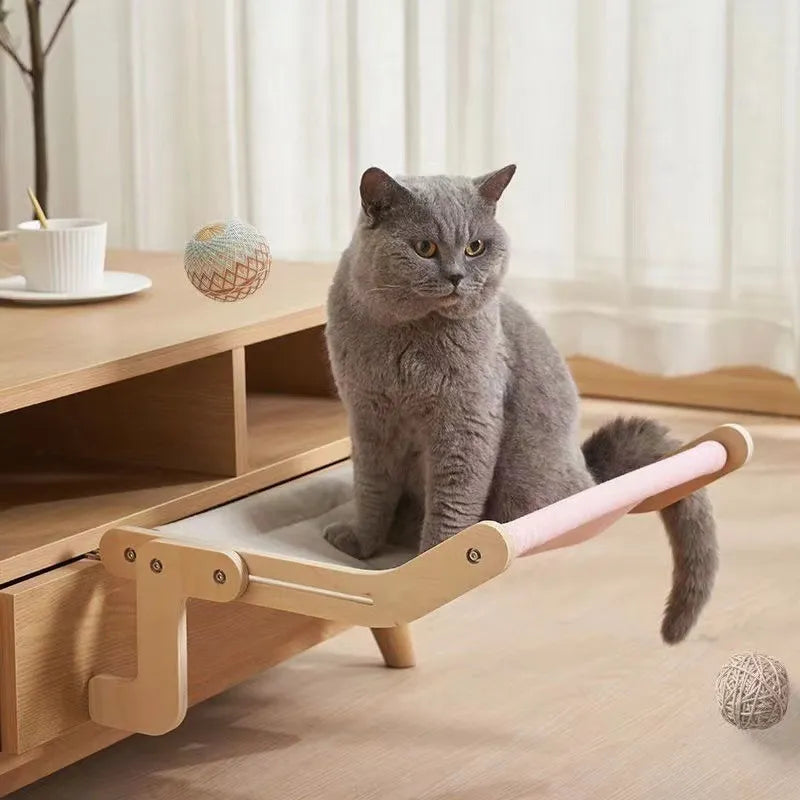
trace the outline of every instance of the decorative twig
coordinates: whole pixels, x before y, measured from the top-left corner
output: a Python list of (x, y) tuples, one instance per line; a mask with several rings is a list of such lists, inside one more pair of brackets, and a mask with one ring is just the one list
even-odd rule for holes
[(32, 73), (31, 69), (24, 64), (14, 49), (1, 38), (0, 39), (0, 49), (4, 50), (12, 59), (23, 73), (24, 74), (30, 77)]
[(30, 92), (33, 118), (35, 181), (36, 193), (42, 209), (47, 210), (48, 180), (48, 166), (47, 159), (45, 81), (47, 58), (77, 0), (63, 0), (64, 8), (45, 47), (42, 35), (42, 0), (24, 0), (28, 26), (29, 54), (29, 66), (23, 62), (12, 40), (5, 22), (10, 13), (7, 7), (8, 0), (0, 0), (0, 58), (4, 51), (17, 65)]
[(45, 48), (44, 53), (45, 59), (50, 51), (68, 16), (78, 0), (69, 0), (54, 30), (48, 43)]

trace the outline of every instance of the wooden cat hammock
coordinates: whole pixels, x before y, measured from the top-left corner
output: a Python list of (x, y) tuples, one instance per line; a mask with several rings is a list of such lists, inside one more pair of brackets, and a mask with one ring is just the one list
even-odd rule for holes
[(186, 602), (189, 597), (219, 602), (239, 602), (372, 628), (387, 665), (397, 667), (413, 666), (413, 654), (407, 624), (507, 570), (513, 559), (583, 542), (601, 532), (625, 514), (659, 510), (747, 463), (753, 447), (746, 429), (727, 424), (694, 441), (667, 458), (581, 492), (506, 524), (482, 521), (396, 568), (381, 570), (360, 569), (256, 552), (219, 549), (205, 543), (165, 537), (156, 531), (132, 528), (110, 529), (102, 538), (99, 555), (110, 574), (136, 581), (138, 671), (135, 678), (99, 674), (89, 681), (89, 712), (94, 722), (121, 730), (156, 735), (170, 731), (182, 722), (188, 706)]

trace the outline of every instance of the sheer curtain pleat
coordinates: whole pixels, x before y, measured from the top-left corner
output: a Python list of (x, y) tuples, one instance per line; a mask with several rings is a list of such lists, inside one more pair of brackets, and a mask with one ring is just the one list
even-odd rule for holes
[[(81, 0), (51, 57), (48, 90), (52, 214), (107, 217), (113, 245), (154, 249), (179, 249), (193, 230), (211, 219), (239, 215), (262, 228), (280, 257), (331, 260), (346, 245), (358, 207), (357, 185), (361, 170), (375, 163), (394, 173), (481, 173), (514, 160), (520, 168), (499, 209), (514, 244), (509, 286), (547, 326), (563, 351), (596, 357), (639, 370), (675, 375), (734, 365), (759, 365), (800, 377), (800, 0), (565, 0), (229, 0)], [(24, 88), (9, 59), (1, 59), (0, 227), (28, 214), (24, 193), (31, 174), (30, 112)], [(24, 46), (22, 0), (13, 0), (10, 24)], [(53, 23), (59, 4), (44, 3), (46, 28)]]

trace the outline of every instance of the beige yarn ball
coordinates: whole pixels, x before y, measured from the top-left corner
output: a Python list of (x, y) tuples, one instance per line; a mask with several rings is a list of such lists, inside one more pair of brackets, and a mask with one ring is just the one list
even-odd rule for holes
[(780, 721), (787, 711), (789, 700), (789, 681), (786, 669), (781, 662), (760, 653), (742, 653), (733, 656), (719, 674), (716, 683), (716, 694), (720, 710), (724, 719), (740, 729), (768, 728)]
[(208, 224), (196, 232), (185, 248), (184, 265), (189, 280), (201, 293), (214, 300), (229, 302), (240, 300), (261, 288), (269, 274), (271, 263), (270, 249), (264, 236), (252, 225), (237, 219)]

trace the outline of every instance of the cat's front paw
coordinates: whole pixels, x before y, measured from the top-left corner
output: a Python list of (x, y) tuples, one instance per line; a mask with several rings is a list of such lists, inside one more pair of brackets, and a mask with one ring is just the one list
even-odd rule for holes
[(371, 557), (375, 552), (376, 548), (365, 543), (360, 539), (351, 525), (347, 523), (332, 523), (325, 528), (324, 537), (329, 543), (342, 552), (352, 557), (363, 560)]

